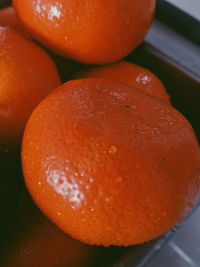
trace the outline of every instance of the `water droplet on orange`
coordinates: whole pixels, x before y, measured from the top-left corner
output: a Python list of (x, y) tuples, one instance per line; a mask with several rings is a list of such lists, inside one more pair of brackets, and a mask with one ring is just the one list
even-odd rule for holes
[(114, 180), (118, 183), (121, 183), (123, 179), (122, 177), (118, 177)]
[(116, 146), (111, 146), (109, 150), (110, 155), (111, 154), (115, 154), (117, 151), (118, 150)]

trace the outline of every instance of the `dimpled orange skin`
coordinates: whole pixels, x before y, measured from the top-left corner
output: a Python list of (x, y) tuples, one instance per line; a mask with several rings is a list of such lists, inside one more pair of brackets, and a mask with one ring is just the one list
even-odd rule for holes
[(80, 72), (75, 75), (75, 78), (89, 78), (93, 77), (111, 79), (125, 84), (135, 88), (141, 91), (157, 98), (165, 102), (170, 104), (169, 97), (164, 86), (157, 76), (150, 71), (146, 69), (135, 64), (124, 61), (120, 61), (115, 63), (103, 66), (87, 68)]
[(23, 29), (22, 29), (18, 19), (17, 20), (16, 14), (14, 8), (10, 6), (11, 7), (6, 7), (0, 10), (0, 26), (9, 27), (18, 31), (24, 34), (24, 33)]
[(156, 237), (170, 229), (186, 214), (195, 201), (200, 191), (200, 179), (199, 175), (200, 159), (199, 147), (192, 128), (185, 118), (172, 107), (128, 86), (109, 80), (91, 78), (87, 79), (71, 81), (62, 85), (41, 102), (32, 114), (25, 130), (22, 148), (22, 157), (23, 169), (26, 185), (36, 203), (46, 215), (64, 231), (79, 240), (87, 243), (107, 246), (112, 245), (126, 246), (144, 242)]
[(96, 64), (108, 63), (116, 61), (122, 58), (132, 51), (135, 47), (141, 43), (151, 23), (154, 14), (155, 4), (155, 0), (114, 0), (110, 1), (100, 0), (88, 0), (84, 1), (80, 0), (59, 0), (32, 0), (28, 1), (24, 0), (14, 0), (14, 6), (18, 16), (22, 24), (29, 34), (52, 50), (65, 57), (85, 63)]
[(21, 137), (26, 121), (37, 104), (52, 90), (60, 84), (60, 80), (55, 66), (53, 62), (46, 52), (30, 41), (25, 38), (17, 32), (9, 28), (4, 27), (0, 27), (0, 64), (1, 68), (0, 77), (0, 142), (10, 143), (14, 143), (19, 141)]

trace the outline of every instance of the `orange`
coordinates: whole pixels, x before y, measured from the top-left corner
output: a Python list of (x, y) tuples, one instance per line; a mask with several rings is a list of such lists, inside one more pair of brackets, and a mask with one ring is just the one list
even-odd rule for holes
[(32, 209), (24, 219), (26, 220), (21, 222), (23, 227), (18, 227), (18, 231), (13, 237), (9, 243), (4, 253), (3, 264), (1, 261), (1, 267), (53, 267), (57, 266), (59, 267), (63, 266), (70, 267), (90, 267), (97, 257), (99, 248), (91, 247), (86, 245), (71, 238), (60, 230), (38, 211)]
[(22, 148), (22, 157), (23, 169), (26, 185), (36, 203), (45, 214), (64, 231), (79, 240), (87, 243), (107, 246), (112, 245), (126, 246), (144, 242), (156, 237), (170, 229), (186, 214), (195, 201), (200, 192), (200, 153), (198, 144), (192, 128), (186, 119), (172, 107), (159, 100), (123, 84), (109, 80), (91, 78), (67, 82), (55, 90), (40, 103), (31, 115), (25, 130)]
[(97, 64), (113, 62), (124, 57), (129, 53), (137, 46), (141, 43), (151, 23), (154, 14), (155, 4), (155, 0), (110, 0), (109, 2), (104, 0), (87, 0), (83, 2), (82, 0), (62, 0), (58, 1), (54, 0), (32, 0), (28, 1), (24, 0), (14, 0), (14, 6), (18, 16), (22, 24), (29, 34), (49, 48), (61, 55), (71, 59), (85, 63), (90, 63)]
[(120, 61), (115, 63), (103, 66), (87, 68), (80, 72), (75, 75), (75, 78), (88, 78), (93, 77), (110, 79), (121, 82), (134, 88), (140, 90), (165, 102), (170, 103), (169, 97), (162, 83), (157, 76), (150, 71), (146, 69), (135, 64), (122, 61)]
[(19, 141), (23, 132), (24, 127), (28, 118), (35, 107), (49, 92), (60, 84), (60, 80), (55, 66), (49, 55), (36, 45), (15, 31), (9, 28), (0, 27), (0, 64), (1, 68), (0, 77), (0, 143), (7, 144), (15, 143)]
[(0, 10), (0, 26), (10, 27), (24, 34), (24, 32), (16, 16), (16, 15), (15, 11), (13, 7), (6, 7)]
[[(77, 69), (78, 65), (78, 63), (67, 60), (64, 58), (57, 55), (56, 55), (50, 51), (46, 51), (48, 52), (55, 63), (62, 81), (67, 81), (75, 71)], [(22, 28), (16, 16), (16, 13), (13, 7), (7, 7), (0, 10), (0, 26), (2, 26), (9, 27), (18, 31), (24, 35), (25, 37), (30, 39), (30, 37)]]

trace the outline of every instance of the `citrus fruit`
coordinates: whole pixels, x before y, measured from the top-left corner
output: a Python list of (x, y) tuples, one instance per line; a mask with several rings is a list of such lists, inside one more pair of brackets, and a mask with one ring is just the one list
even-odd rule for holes
[(49, 92), (60, 84), (60, 80), (55, 66), (53, 62), (46, 52), (30, 41), (25, 38), (13, 29), (4, 27), (0, 27), (0, 64), (1, 68), (0, 77), (0, 144), (8, 144), (18, 142), (20, 139), (26, 122), (29, 116), (35, 107)]
[(91, 78), (67, 82), (54, 91), (39, 104), (32, 114), (26, 126), (22, 148), (22, 159), (23, 169), (26, 185), (36, 203), (47, 216), (64, 231), (79, 240), (87, 243), (107, 246), (112, 245), (126, 246), (144, 242), (156, 237), (170, 229), (186, 214), (195, 201), (200, 192), (200, 177), (199, 173), (200, 161), (200, 153), (198, 144), (192, 128), (186, 119), (171, 106), (124, 84), (110, 80)]
[(98, 253), (98, 248), (89, 246), (73, 239), (60, 230), (37, 210), (31, 207), (31, 213), (29, 212), (24, 221), (21, 221), (23, 227), (17, 227), (17, 231), (10, 241), (5, 250), (3, 260), (2, 267), (9, 267), (13, 266), (18, 267), (42, 267), (46, 266), (51, 267), (59, 266), (76, 267), (89, 267), (96, 260)]
[(134, 49), (139, 43), (143, 41), (144, 36), (149, 28), (154, 14), (155, 4), (155, 0), (115, 0), (109, 1), (95, 0), (97, 1), (89, 0), (84, 1), (78, 0), (62, 0), (58, 1), (52, 0), (32, 0), (28, 1), (24, 0), (14, 0), (14, 6), (21, 23), (31, 36), (42, 43), (46, 46), (59, 54), (71, 59), (85, 63), (90, 63), (97, 64), (113, 62), (124, 57)]
[(150, 95), (160, 99), (167, 103), (170, 103), (169, 97), (162, 83), (157, 76), (150, 71), (146, 69), (135, 64), (124, 61), (120, 61), (115, 63), (107, 65), (87, 68), (83, 70), (75, 75), (76, 78), (89, 78), (93, 77), (110, 79), (121, 82), (144, 92)]
[(6, 7), (0, 10), (0, 26), (10, 27), (24, 34), (24, 32), (16, 16), (16, 14), (14, 8), (10, 6), (11, 7)]

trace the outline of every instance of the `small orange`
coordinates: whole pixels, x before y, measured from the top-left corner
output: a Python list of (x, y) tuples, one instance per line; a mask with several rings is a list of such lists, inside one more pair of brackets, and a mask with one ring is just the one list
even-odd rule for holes
[(44, 213), (63, 230), (78, 240), (91, 244), (106, 245), (131, 245), (144, 242), (156, 237), (168, 230), (183, 218), (195, 201), (200, 192), (200, 153), (198, 144), (191, 126), (185, 118), (171, 106), (124, 84), (110, 80), (91, 78), (67, 82), (55, 90), (40, 103), (31, 115), (25, 130), (22, 148), (22, 157), (23, 169), (26, 185), (35, 201)]
[(141, 43), (151, 23), (154, 14), (155, 4), (155, 0), (112, 0), (108, 1), (102, 0), (67, 0), (69, 1), (62, 0), (58, 1), (52, 0), (14, 0), (14, 6), (18, 16), (22, 24), (29, 34), (49, 48), (58, 53), (68, 58), (85, 63), (90, 63), (97, 64), (113, 62), (122, 58), (132, 51), (135, 47)]
[(10, 28), (0, 27), (0, 64), (1, 68), (0, 77), (0, 143), (9, 144), (19, 142), (25, 125), (28, 118), (35, 107), (49, 92), (60, 84), (60, 80), (55, 66), (48, 54), (32, 42), (25, 38), (17, 32)]
[(1, 267), (63, 267), (88, 267), (92, 265), (100, 252), (98, 248), (86, 245), (71, 238), (60, 230), (38, 211), (38, 210), (31, 208), (31, 213), (29, 212), (24, 221), (21, 222), (23, 227), (17, 227), (17, 233), (14, 234), (8, 245), (4, 249), (3, 262), (1, 262)]
[(9, 27), (18, 31), (24, 34), (25, 34), (24, 31), (21, 26), (18, 19), (17, 20), (16, 14), (14, 8), (10, 6), (11, 7), (6, 7), (0, 10), (0, 26), (2, 26)]
[(164, 86), (157, 76), (150, 71), (146, 69), (135, 64), (124, 61), (120, 61), (115, 63), (107, 65), (97, 67), (93, 67), (87, 68), (80, 72), (75, 75), (75, 78), (87, 78), (94, 77), (110, 79), (121, 82), (134, 88), (140, 90), (165, 102), (170, 104), (169, 97)]

